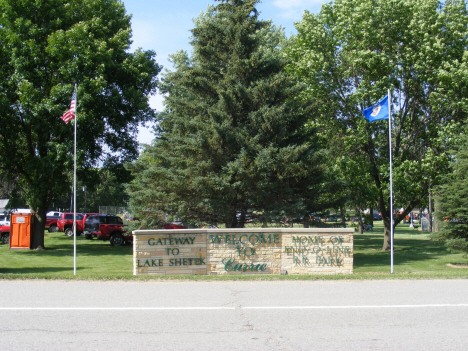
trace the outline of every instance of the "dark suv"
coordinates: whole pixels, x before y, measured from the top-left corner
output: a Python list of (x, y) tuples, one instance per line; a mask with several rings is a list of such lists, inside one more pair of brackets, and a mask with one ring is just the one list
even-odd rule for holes
[(131, 234), (127, 235), (122, 219), (120, 217), (112, 215), (96, 214), (90, 214), (84, 216), (84, 229), (85, 239), (91, 239), (96, 238), (102, 240), (110, 240), (111, 246), (119, 246), (125, 243), (132, 242), (133, 238)]

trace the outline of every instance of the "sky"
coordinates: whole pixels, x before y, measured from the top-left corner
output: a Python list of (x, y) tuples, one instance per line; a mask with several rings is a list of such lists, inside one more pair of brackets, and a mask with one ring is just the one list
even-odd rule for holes
[[(180, 50), (185, 50), (191, 54), (190, 37), (190, 29), (194, 28), (193, 19), (199, 16), (201, 12), (205, 12), (208, 5), (217, 3), (211, 0), (123, 0), (127, 13), (132, 15), (132, 24), (133, 42), (131, 52), (139, 47), (145, 50), (152, 50), (156, 52), (156, 61), (166, 69), (173, 70), (168, 60), (168, 56)], [(324, 0), (262, 0), (257, 6), (261, 20), (271, 20), (274, 25), (283, 27), (287, 36), (297, 33), (294, 26), (294, 22), (301, 21), (304, 9), (314, 13), (318, 13)], [(150, 126), (141, 126), (137, 140), (141, 143), (150, 144), (154, 137)], [(159, 94), (149, 98), (151, 107), (160, 112), (163, 108), (163, 98)]]

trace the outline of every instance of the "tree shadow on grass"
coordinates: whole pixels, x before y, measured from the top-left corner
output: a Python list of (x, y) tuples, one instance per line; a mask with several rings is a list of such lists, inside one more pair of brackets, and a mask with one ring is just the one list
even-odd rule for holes
[[(30, 274), (53, 273), (62, 273), (70, 270), (70, 274), (73, 274), (73, 266), (69, 267), (34, 267), (12, 268), (0, 268), (0, 274), (10, 274), (15, 275), (26, 274)], [(79, 268), (77, 268), (78, 272)]]
[[(86, 256), (90, 257), (101, 256), (116, 256), (132, 254), (133, 250), (133, 245), (124, 245), (116, 247), (110, 245), (109, 241), (102, 241), (94, 239), (92, 240), (87, 240), (83, 237), (77, 237), (77, 256)], [(64, 236), (62, 237), (56, 237), (51, 240), (45, 240), (45, 250), (12, 249), (11, 251), (16, 252), (21, 255), (25, 255), (29, 257), (68, 257), (73, 256), (73, 238)]]
[[(415, 236), (414, 238), (400, 238), (396, 235), (394, 241), (394, 262), (398, 264), (404, 264), (409, 262), (426, 261), (434, 260), (448, 253), (445, 247), (439, 243)], [(354, 268), (365, 267), (388, 266), (390, 263), (390, 251), (382, 251), (383, 239), (383, 234), (365, 234), (361, 235), (355, 235), (354, 256)]]
[[(62, 236), (59, 237), (55, 236), (45, 240), (46, 250), (10, 249), (6, 248), (1, 254), (5, 254), (3, 264), (0, 268), (0, 274), (25, 275), (57, 274), (62, 275), (68, 272), (73, 275), (73, 238)], [(132, 245), (127, 245), (116, 247), (111, 246), (108, 241), (88, 240), (78, 237), (76, 254), (77, 260), (91, 264), (101, 265), (103, 260), (112, 262), (116, 261), (120, 262), (123, 257), (127, 258), (132, 256)], [(77, 271), (89, 269), (89, 267), (77, 267)]]

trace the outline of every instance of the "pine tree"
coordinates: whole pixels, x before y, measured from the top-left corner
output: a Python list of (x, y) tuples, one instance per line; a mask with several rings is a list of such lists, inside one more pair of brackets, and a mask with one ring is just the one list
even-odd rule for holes
[(434, 238), (445, 243), (451, 249), (464, 251), (468, 254), (468, 187), (466, 186), (468, 182), (468, 135), (462, 134), (457, 140), (459, 144), (456, 147), (451, 165), (451, 171), (442, 178), (442, 185), (438, 188), (439, 194), (438, 199), (440, 202), (440, 208), (436, 215), (443, 225), (439, 232), (432, 234)]
[(183, 215), (185, 219), (195, 219), (199, 221), (225, 223), (227, 227), (242, 227), (248, 210), (265, 214), (290, 216), (307, 212), (314, 202), (322, 176), (321, 154), (316, 142), (314, 129), (304, 126), (311, 109), (309, 105), (296, 99), (302, 88), (295, 79), (285, 73), (286, 59), (281, 53), (281, 48), (286, 42), (282, 28), (277, 29), (268, 21), (260, 21), (255, 6), (258, 1), (223, 0), (196, 19), (192, 35), (193, 56), (189, 57), (184, 51), (171, 56), (176, 70), (165, 74), (161, 88), (166, 97), (165, 101), (166, 109), (159, 115), (158, 138), (131, 167), (135, 179), (128, 189), (132, 195), (131, 203), (140, 218), (145, 216), (141, 213), (145, 208), (154, 216), (154, 209)]

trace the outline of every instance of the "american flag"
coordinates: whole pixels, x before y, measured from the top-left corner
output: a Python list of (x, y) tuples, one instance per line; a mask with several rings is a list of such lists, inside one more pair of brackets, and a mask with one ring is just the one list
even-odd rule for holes
[(69, 110), (60, 118), (66, 123), (75, 118), (76, 106), (76, 87), (73, 93)]

